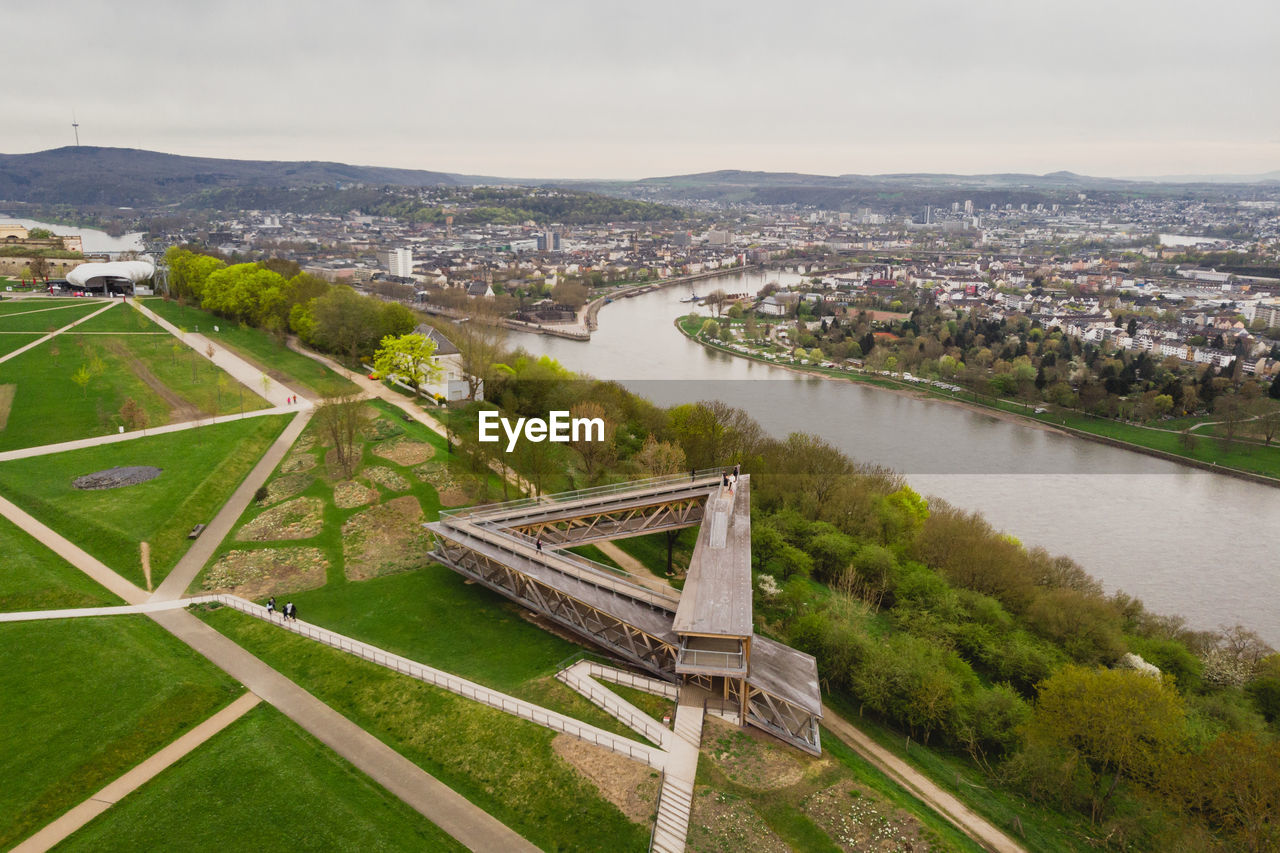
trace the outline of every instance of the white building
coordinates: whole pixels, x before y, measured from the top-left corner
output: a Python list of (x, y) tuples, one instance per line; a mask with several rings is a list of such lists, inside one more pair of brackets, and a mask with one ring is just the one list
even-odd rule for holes
[(386, 268), (390, 275), (407, 278), (413, 276), (413, 253), (407, 247), (378, 252), (379, 264)]

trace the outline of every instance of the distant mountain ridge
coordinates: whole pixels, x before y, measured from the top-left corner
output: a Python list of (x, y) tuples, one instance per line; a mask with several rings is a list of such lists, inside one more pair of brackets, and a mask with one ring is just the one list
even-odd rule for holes
[(234, 187), (273, 187), (333, 185), (339, 183), (361, 183), (415, 187), (460, 184), (456, 176), (432, 171), (360, 166), (322, 161), (265, 161), (194, 157), (133, 149), (78, 146), (19, 155), (0, 155), (0, 199), (29, 202), (126, 206), (160, 205), (176, 202), (201, 191)]
[[(1101, 191), (1170, 193), (1177, 178), (1127, 179), (1090, 177), (1063, 170), (1043, 175), (1008, 173), (969, 175), (920, 173), (819, 175), (802, 173), (731, 170), (647, 178), (635, 181), (526, 179), (471, 176), (434, 171), (357, 165), (322, 161), (271, 161), (192, 157), (135, 149), (76, 146), (26, 154), (0, 155), (0, 200), (46, 204), (152, 207), (180, 203), (217, 190), (328, 187), (350, 184), (409, 187), (466, 186), (501, 183), (530, 186), (561, 186), (638, 198), (658, 196), (670, 199), (714, 198), (774, 204), (801, 203), (835, 208), (894, 199), (903, 206), (931, 203), (944, 189), (972, 193), (975, 203), (1032, 202), (1064, 198), (1075, 192)], [(1248, 176), (1217, 176), (1222, 186), (1248, 183)], [(1280, 179), (1280, 171), (1257, 176), (1257, 182), (1267, 186)], [(1213, 180), (1183, 175), (1188, 186), (1207, 187)]]

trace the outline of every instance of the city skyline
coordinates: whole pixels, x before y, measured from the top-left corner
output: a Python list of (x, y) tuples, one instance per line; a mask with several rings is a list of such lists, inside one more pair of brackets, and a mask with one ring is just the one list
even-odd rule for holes
[[(734, 169), (824, 174), (1054, 172), (1120, 177), (1266, 173), (1280, 168), (1280, 118), (1256, 102), (1280, 77), (1280, 62), (1267, 44), (1280, 18), (1276, 8), (1250, 0), (1219, 3), (1212, 18), (1188, 3), (1132, 3), (1119, 10), (1094, 1), (1038, 11), (1000, 0), (958, 9), (932, 1), (876, 9), (804, 5), (780, 15), (767, 6), (656, 3), (620, 12), (583, 3), (430, 5), (371, 3), (358, 18), (334, 2), (299, 6), (229, 3), (198, 10), (135, 1), (102, 8), (82, 1), (5, 12), (18, 30), (70, 34), (65, 50), (38, 39), (19, 39), (10, 51), (5, 154), (74, 145), (73, 113), (82, 144), (239, 159), (318, 160), (520, 178), (634, 178)], [(107, 53), (92, 46), (95, 38), (128, 46)]]

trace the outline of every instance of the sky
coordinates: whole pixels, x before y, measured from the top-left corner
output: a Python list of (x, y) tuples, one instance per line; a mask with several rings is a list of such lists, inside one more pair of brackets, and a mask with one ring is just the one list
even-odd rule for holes
[(1075, 172), (1094, 175), (1251, 174), (1280, 169), (1280, 6), (1273, 0), (1054, 0), (848, 0), (841, 2), (531, 0), (527, 2), (359, 0), (163, 2), (60, 0), (54, 3), (4, 3), (5, 52), (0, 81), (0, 153), (23, 153), (74, 144), (72, 117), (78, 121), (81, 144), (244, 159), (319, 160), (523, 178), (632, 178), (732, 169), (832, 174), (906, 172)]

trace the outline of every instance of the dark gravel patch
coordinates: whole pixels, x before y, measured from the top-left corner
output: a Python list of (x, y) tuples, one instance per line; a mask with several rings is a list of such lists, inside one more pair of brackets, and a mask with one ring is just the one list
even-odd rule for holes
[(72, 484), (74, 488), (84, 490), (104, 490), (140, 484), (156, 478), (162, 473), (162, 469), (151, 466), (126, 466), (113, 468), (77, 477)]

